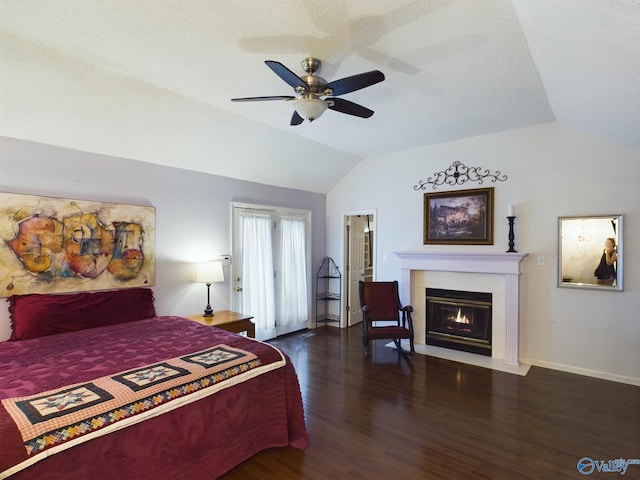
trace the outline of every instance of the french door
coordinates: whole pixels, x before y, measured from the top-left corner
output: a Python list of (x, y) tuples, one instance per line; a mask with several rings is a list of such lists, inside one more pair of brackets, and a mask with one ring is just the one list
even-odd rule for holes
[(233, 269), (233, 310), (253, 315), (256, 326), (256, 338), (264, 340), (308, 327), (310, 307), (309, 297), (310, 285), (310, 212), (297, 210), (243, 205), (233, 205), (233, 248), (234, 254)]

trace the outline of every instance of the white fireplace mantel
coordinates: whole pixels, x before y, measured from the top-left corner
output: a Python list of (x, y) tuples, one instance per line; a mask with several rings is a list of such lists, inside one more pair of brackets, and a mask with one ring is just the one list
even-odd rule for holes
[(438, 271), (505, 274), (520, 274), (520, 263), (527, 253), (441, 253), (410, 251), (404, 251), (395, 253), (401, 260), (401, 268), (412, 270)]
[(401, 251), (394, 253), (401, 259), (401, 280), (400, 285), (402, 298), (411, 298), (412, 285), (411, 284), (411, 271), (429, 271), (492, 274), (504, 276), (506, 289), (505, 302), (505, 327), (504, 364), (519, 366), (519, 287), (520, 265), (527, 253), (482, 253), (464, 252), (460, 253), (450, 252)]

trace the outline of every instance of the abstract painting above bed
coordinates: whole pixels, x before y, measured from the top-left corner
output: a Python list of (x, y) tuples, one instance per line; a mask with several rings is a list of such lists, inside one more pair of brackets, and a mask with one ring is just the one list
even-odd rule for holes
[(0, 192), (0, 292), (0, 296), (22, 295), (32, 293), (54, 293), (124, 288), (155, 285), (155, 209), (151, 207), (67, 199)]

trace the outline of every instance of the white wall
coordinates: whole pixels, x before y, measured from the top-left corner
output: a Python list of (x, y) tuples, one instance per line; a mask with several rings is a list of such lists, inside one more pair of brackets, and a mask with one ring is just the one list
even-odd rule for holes
[[(345, 212), (376, 210), (376, 268), (378, 280), (400, 279), (399, 261), (393, 252), (414, 249), (430, 251), (460, 250), (505, 252), (508, 248), (507, 205), (516, 204), (515, 250), (529, 253), (522, 266), (520, 351), (522, 360), (528, 363), (640, 384), (640, 255), (637, 248), (640, 235), (640, 196), (637, 189), (640, 176), (640, 153), (556, 124), (547, 124), (417, 149), (365, 160), (356, 166), (327, 196), (327, 253), (343, 268), (343, 249), (342, 218)], [(495, 241), (493, 246), (450, 246), (422, 245), (423, 211), (423, 191), (414, 190), (414, 185), (451, 165), (455, 161), (506, 174), (509, 178), (504, 182), (467, 183), (458, 187), (439, 186), (436, 191), (495, 186)], [(624, 292), (582, 290), (556, 287), (558, 217), (624, 213), (625, 247)], [(540, 254), (545, 258), (545, 266), (536, 265)]]
[[(640, 263), (637, 245), (640, 237), (640, 195), (636, 192), (640, 171), (640, 154), (591, 136), (553, 124), (548, 124), (418, 149), (363, 161), (327, 195), (325, 213), (325, 196), (122, 159), (0, 137), (0, 191), (156, 206), (156, 279), (155, 291), (158, 314), (187, 314), (199, 312), (206, 298), (201, 285), (194, 284), (192, 262), (230, 252), (230, 201), (242, 201), (310, 209), (313, 213), (313, 265), (316, 269), (324, 255), (331, 255), (343, 269), (343, 213), (376, 210), (376, 267), (378, 280), (399, 278), (399, 263), (393, 252), (405, 249), (506, 251), (507, 243), (506, 205), (516, 203), (516, 250), (529, 253), (523, 264), (521, 309), (521, 357), (530, 363), (584, 373), (640, 382)], [(415, 191), (412, 186), (457, 161), (509, 175), (507, 182), (464, 185), (458, 188), (495, 187), (495, 242), (494, 246), (422, 246), (423, 191)], [(625, 292), (605, 292), (556, 288), (557, 218), (561, 216), (625, 213)], [(217, 309), (229, 308), (230, 282), (212, 285), (212, 306)], [(0, 340), (9, 336), (8, 313), (4, 304), (0, 302)], [(546, 265), (537, 267), (537, 256), (545, 255)], [(440, 187), (436, 191), (452, 190)]]
[[(206, 305), (206, 287), (193, 282), (195, 271), (194, 262), (213, 259), (231, 252), (230, 204), (234, 201), (312, 210), (312, 267), (317, 269), (325, 254), (325, 195), (277, 187), (184, 170), (13, 139), (0, 136), (0, 191), (7, 192), (152, 206), (156, 207), (156, 285), (153, 287), (158, 315), (188, 315), (200, 313)], [(211, 285), (211, 304), (215, 311), (230, 308), (231, 283), (228, 270), (225, 266), (225, 282)], [(4, 302), (0, 302), (0, 341), (10, 336), (8, 308)]]

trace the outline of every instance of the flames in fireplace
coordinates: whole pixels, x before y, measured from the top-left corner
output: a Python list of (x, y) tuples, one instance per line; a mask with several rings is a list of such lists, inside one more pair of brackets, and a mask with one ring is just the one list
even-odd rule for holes
[(491, 328), (492, 294), (488, 293), (428, 288), (426, 297), (427, 327), (426, 340), (427, 344), (491, 356), (491, 341), (492, 333)]
[(471, 323), (469, 319), (466, 315), (462, 315), (462, 308), (458, 308), (457, 314), (455, 317), (451, 317), (449, 318), (457, 323), (468, 324), (470, 324)]

